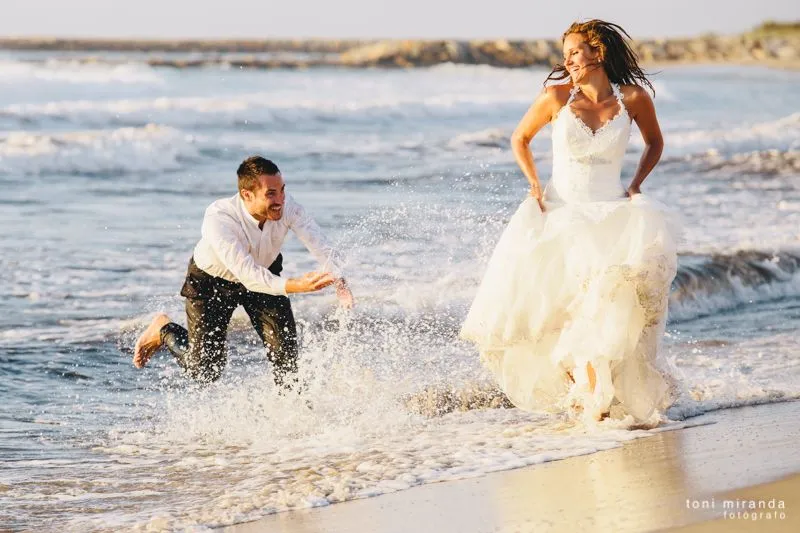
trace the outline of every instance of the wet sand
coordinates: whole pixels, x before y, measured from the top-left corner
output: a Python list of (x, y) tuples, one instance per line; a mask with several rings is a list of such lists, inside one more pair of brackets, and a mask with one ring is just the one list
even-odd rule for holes
[[(401, 492), (314, 509), (284, 512), (253, 522), (221, 529), (227, 533), (253, 533), (263, 531), (289, 533), (353, 532), (376, 533), (460, 533), (553, 531), (558, 532), (591, 531), (605, 532), (650, 531), (676, 528), (688, 532), (768, 531), (800, 531), (800, 401), (717, 411), (692, 420), (714, 423), (661, 433), (627, 443), (620, 448), (470, 479), (425, 485)], [(764, 506), (754, 521), (750, 505)]]

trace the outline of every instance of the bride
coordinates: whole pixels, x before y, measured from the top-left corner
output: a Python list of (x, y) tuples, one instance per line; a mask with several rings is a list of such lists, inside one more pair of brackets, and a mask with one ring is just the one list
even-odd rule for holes
[[(624, 36), (629, 36), (620, 26), (599, 20), (572, 24), (563, 36), (564, 64), (554, 67), (546, 81), (570, 78), (568, 83), (546, 87), (523, 117), (511, 139), (516, 160), (530, 183), (530, 195), (514, 214), (495, 249), (460, 335), (478, 345), (483, 363), (492, 371), (506, 395), (517, 406), (526, 410), (581, 413), (586, 420), (633, 417), (638, 423), (658, 424), (665, 409), (674, 401), (674, 383), (658, 350), (665, 325), (669, 288), (676, 273), (678, 225), (666, 207), (640, 192), (641, 185), (660, 159), (663, 141), (652, 100), (644, 87), (652, 88)], [(533, 137), (548, 123), (552, 125), (553, 171), (543, 193), (529, 145)], [(638, 166), (627, 190), (621, 183), (621, 167), (634, 121), (646, 144)]]

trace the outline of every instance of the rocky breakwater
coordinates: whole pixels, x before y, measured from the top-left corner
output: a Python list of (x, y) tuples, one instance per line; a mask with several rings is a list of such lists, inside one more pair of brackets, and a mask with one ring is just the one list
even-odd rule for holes
[(197, 40), (192, 39), (180, 40), (152, 39), (96, 39), (29, 37), (0, 37), (0, 49), (10, 50), (76, 52), (99, 52), (188, 53), (231, 53), (254, 54), (273, 52), (289, 52), (314, 54), (329, 53), (339, 53), (374, 41), (359, 40), (288, 39), (256, 40), (241, 39)]
[[(108, 40), (26, 38), (0, 38), (0, 49), (36, 52), (25, 60), (45, 61), (53, 57), (80, 62), (144, 62), (157, 67), (192, 68), (214, 65), (247, 69), (307, 68), (316, 67), (368, 68), (372, 67), (395, 68), (426, 67), (446, 63), (516, 68), (536, 66), (549, 67), (561, 61), (561, 41), (556, 39), (518, 40), (396, 40), (374, 41), (340, 40)], [(800, 22), (794, 23), (766, 23), (745, 34), (730, 36), (709, 35), (683, 39), (655, 39), (635, 41), (633, 46), (645, 65), (679, 63), (745, 63), (794, 68), (800, 68)]]
[[(384, 41), (353, 48), (340, 54), (339, 61), (343, 66), (356, 67), (422, 67), (445, 63), (479, 65), (515, 68), (538, 65), (549, 67), (561, 61), (561, 43), (557, 40), (513, 41), (509, 40), (469, 41), (438, 40), (434, 41)], [(784, 36), (759, 36), (747, 34), (733, 37), (710, 36), (688, 39), (646, 40), (633, 42), (634, 49), (645, 64), (730, 62), (735, 63), (756, 63), (793, 68), (800, 66), (800, 35)]]
[(359, 67), (373, 66), (390, 67), (406, 67), (429, 66), (444, 63), (486, 65), (505, 67), (524, 67), (543, 64), (548, 64), (560, 60), (560, 44), (548, 40), (526, 41), (495, 40), (491, 41), (459, 41), (447, 40), (427, 41), (383, 41), (351, 49), (340, 54), (340, 61), (344, 66)]

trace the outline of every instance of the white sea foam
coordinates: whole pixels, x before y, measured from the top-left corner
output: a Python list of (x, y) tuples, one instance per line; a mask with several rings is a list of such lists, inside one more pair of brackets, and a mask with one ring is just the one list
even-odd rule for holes
[(451, 139), (448, 144), (452, 149), (461, 149), (473, 147), (492, 148), (500, 148), (507, 149), (509, 145), (510, 134), (499, 128), (490, 128), (483, 130), (463, 133)]
[[(467, 478), (617, 447), (629, 440), (646, 436), (652, 432), (608, 425), (592, 429), (573, 422), (510, 410), (494, 409), (452, 413), (436, 419), (426, 419), (404, 412), (391, 396), (403, 388), (396, 383), (378, 380), (364, 369), (341, 362), (327, 373), (323, 389), (312, 386), (302, 399), (275, 396), (266, 377), (252, 378), (188, 396), (171, 395), (159, 409), (163, 414), (151, 429), (130, 433), (112, 433), (108, 442), (95, 450), (122, 464), (160, 459), (161, 468), (169, 470), (174, 478), (182, 480), (182, 506), (171, 506), (172, 497), (162, 492), (158, 521), (152, 521), (153, 509), (138, 513), (125, 504), (119, 511), (120, 525), (172, 530), (196, 525), (217, 526), (248, 520), (283, 510), (319, 506), (403, 490), (425, 483)], [(71, 521), (71, 525), (101, 527), (107, 523), (82, 516)], [(145, 480), (130, 489), (157, 490), (162, 480)], [(688, 427), (686, 422), (669, 424), (659, 430)], [(221, 483), (227, 488), (222, 494), (215, 490)]]
[(42, 134), (17, 131), (0, 134), (0, 173), (19, 175), (27, 175), (116, 172), (126, 173), (147, 170), (164, 170), (180, 168), (179, 158), (197, 157), (198, 153), (193, 137), (173, 128), (154, 124), (149, 124), (143, 127)]
[(40, 82), (79, 84), (163, 84), (163, 78), (152, 68), (142, 63), (111, 64), (100, 62), (82, 62), (66, 60), (50, 60), (43, 62), (31, 62), (0, 60), (0, 84), (42, 83)]
[[(666, 162), (678, 160), (698, 164), (707, 168), (729, 167), (732, 172), (739, 166), (752, 173), (771, 173), (781, 172), (785, 174), (796, 172), (794, 155), (781, 167), (776, 167), (783, 161), (775, 161), (786, 153), (796, 153), (800, 146), (800, 113), (795, 113), (772, 121), (740, 124), (729, 128), (705, 129), (692, 122), (687, 129), (672, 129), (664, 132)], [(482, 130), (465, 132), (456, 136), (449, 141), (448, 146), (453, 149), (484, 148), (499, 148), (510, 151), (509, 141), (512, 131), (500, 128), (490, 128)], [(549, 154), (550, 129), (546, 128), (537, 134), (536, 140), (539, 144), (537, 157)], [(644, 141), (636, 134), (631, 137), (632, 151), (640, 152)]]
[[(487, 106), (505, 103), (509, 101), (507, 96), (486, 94), (448, 94), (418, 97), (397, 95), (377, 96), (353, 100), (339, 96), (329, 96), (277, 95), (269, 93), (249, 93), (233, 97), (163, 97), (147, 99), (128, 99), (101, 101), (95, 100), (77, 100), (55, 101), (44, 104), (13, 104), (0, 109), (0, 116), (30, 120), (41, 118), (56, 118), (79, 122), (118, 119), (141, 120), (154, 120), (157, 114), (175, 122), (191, 124), (198, 119), (205, 122), (225, 120), (238, 122), (291, 121), (302, 119), (327, 119), (352, 115), (362, 115), (366, 118), (390, 112), (401, 115), (418, 116), (426, 110), (446, 110), (463, 105), (478, 105)], [(197, 113), (201, 116), (193, 117), (185, 113)]]
[[(625, 422), (607, 421), (594, 428), (563, 418), (532, 414), (513, 409), (486, 409), (452, 413), (431, 419), (409, 413), (398, 400), (412, 385), (411, 381), (380, 377), (342, 354), (343, 344), (334, 343), (308, 356), (323, 373), (318, 382), (311, 378), (303, 397), (277, 396), (267, 375), (231, 380), (212, 389), (186, 394), (167, 394), (153, 410), (159, 413), (152, 426), (135, 431), (113, 430), (104, 444), (94, 449), (118, 464), (143, 465), (155, 461), (181, 483), (181, 505), (174, 505), (175, 496), (163, 491), (158, 495), (158, 519), (153, 521), (153, 507), (142, 513), (124, 502), (115, 515), (118, 527), (153, 528), (163, 530), (196, 526), (219, 526), (249, 520), (280, 511), (319, 506), (394, 492), (426, 483), (467, 478), (618, 447), (629, 440), (650, 435), (653, 431), (629, 429)], [(671, 417), (684, 418), (719, 408), (788, 400), (789, 396), (748, 382), (718, 379), (712, 363), (705, 374), (688, 379), (689, 396), (670, 410)], [(116, 475), (127, 477), (133, 491), (159, 491), (163, 480), (125, 476), (125, 467), (115, 467)], [(108, 523), (89, 517), (73, 517), (70, 526), (102, 528)], [(654, 431), (686, 428), (696, 423), (691, 421), (668, 423)], [(724, 361), (724, 353), (709, 354), (708, 360)]]
[[(729, 155), (744, 152), (771, 150), (787, 151), (800, 149), (800, 113), (793, 113), (775, 120), (741, 124), (729, 127), (711, 129), (696, 125), (687, 130), (669, 130), (664, 131), (665, 147), (665, 157), (680, 157), (707, 152), (722, 153)], [(643, 143), (639, 135), (632, 135), (632, 145), (640, 149)]]

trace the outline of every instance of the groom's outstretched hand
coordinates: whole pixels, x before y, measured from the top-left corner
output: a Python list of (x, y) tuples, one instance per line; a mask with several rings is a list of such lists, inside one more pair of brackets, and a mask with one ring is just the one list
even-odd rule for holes
[(322, 289), (334, 283), (336, 279), (332, 274), (324, 272), (309, 272), (297, 278), (291, 278), (286, 280), (286, 293), (295, 293), (314, 292)]

